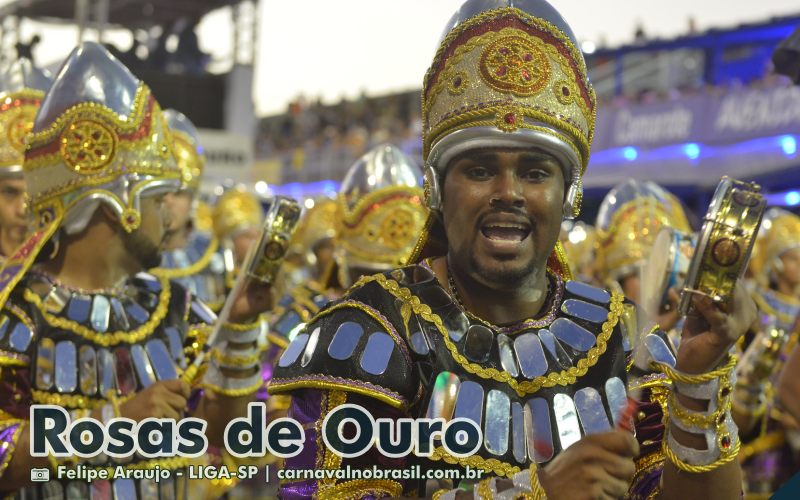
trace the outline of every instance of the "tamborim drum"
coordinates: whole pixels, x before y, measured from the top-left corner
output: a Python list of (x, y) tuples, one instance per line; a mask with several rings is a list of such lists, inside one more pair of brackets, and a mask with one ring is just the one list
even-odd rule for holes
[(722, 305), (728, 305), (736, 283), (746, 268), (765, 208), (765, 202), (758, 185), (723, 177), (714, 194), (702, 227), (695, 252), (691, 262), (681, 297), (680, 311), (684, 316), (689, 312), (692, 293), (706, 295)]
[(301, 207), (294, 199), (277, 195), (266, 215), (264, 225), (258, 243), (244, 267), (248, 276), (265, 283), (273, 283), (288, 249), (289, 241), (298, 223), (301, 213)]

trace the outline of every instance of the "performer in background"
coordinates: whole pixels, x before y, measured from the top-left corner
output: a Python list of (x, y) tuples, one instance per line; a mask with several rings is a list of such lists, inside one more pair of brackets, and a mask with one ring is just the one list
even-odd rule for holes
[(215, 311), (220, 311), (226, 295), (233, 282), (233, 258), (230, 249), (221, 248), (218, 240), (213, 234), (199, 229), (197, 221), (198, 192), (200, 188), (205, 160), (197, 131), (189, 119), (180, 112), (168, 109), (163, 112), (173, 140), (172, 150), (182, 174), (182, 189), (175, 193), (165, 195), (165, 205), (169, 213), (169, 224), (161, 266), (151, 271), (154, 275), (176, 280)]
[[(341, 300), (326, 307), (296, 336), (279, 361), (269, 392), (293, 395), (290, 415), (306, 425), (304, 452), (286, 461), (286, 469), (399, 468), (421, 461), (422, 469), (476, 467), (491, 477), (474, 485), (476, 498), (489, 498), (501, 490), (506, 497), (599, 498), (731, 499), (740, 496), (737, 431), (729, 415), (729, 396), (720, 391), (733, 370), (727, 351), (753, 319), (755, 306), (740, 285), (729, 313), (723, 313), (709, 301), (695, 297), (696, 317), (689, 321), (671, 369), (663, 334), (655, 333), (650, 356), (664, 372), (680, 378), (673, 393), (664, 392), (664, 377), (650, 381), (670, 410), (664, 432), (660, 405), (645, 400), (636, 414), (636, 438), (628, 431), (614, 429), (625, 424), (626, 360), (623, 330), (635, 333), (622, 296), (572, 280), (558, 238), (563, 218), (578, 214), (597, 105), (575, 37), (557, 11), (543, 0), (501, 1), (468, 0), (452, 18), (422, 87), (427, 204), (433, 209), (415, 253), (419, 263), (359, 280)], [(471, 419), (484, 431), (477, 454), (459, 459), (437, 445), (429, 458), (387, 458), (374, 448), (358, 458), (341, 458), (320, 445), (319, 425), (332, 410), (346, 403), (362, 404), (376, 418), (434, 417)], [(382, 479), (355, 481), (327, 479), (283, 483), (284, 498), (366, 498), (427, 495), (424, 483)], [(473, 492), (437, 491), (435, 498), (473, 498)], [(714, 426), (693, 425), (687, 415), (713, 420)], [(702, 400), (722, 400), (719, 413)]]
[[(187, 414), (207, 420), (206, 434), (210, 443), (222, 447), (223, 431), (231, 418), (243, 416), (261, 382), (256, 343), (264, 325), (250, 322), (270, 306), (268, 288), (250, 285), (233, 306), (230, 321), (221, 329), (223, 342), (213, 347), (201, 382), (206, 391), (193, 393), (187, 382), (179, 378), (197, 354), (215, 317), (209, 308), (180, 285), (142, 272), (158, 265), (166, 223), (162, 206), (165, 195), (180, 188), (181, 174), (172, 153), (172, 144), (159, 106), (149, 90), (99, 44), (85, 42), (71, 53), (42, 102), (28, 143), (24, 171), (35, 229), (27, 241), (5, 262), (0, 275), (0, 491), (24, 499), (109, 498), (186, 498), (186, 476), (158, 481), (143, 479), (72, 481), (56, 477), (57, 465), (79, 462), (89, 467), (161, 468), (175, 470), (184, 469), (188, 460), (180, 457), (145, 459), (139, 455), (113, 460), (103, 455), (91, 459), (33, 458), (30, 452), (30, 405), (51, 404), (66, 408), (73, 419), (90, 416), (105, 423), (117, 416), (139, 421), (147, 418), (179, 418)], [(36, 467), (50, 467), (51, 481), (32, 484), (30, 473)]]
[(563, 223), (560, 237), (569, 266), (576, 278), (587, 283), (596, 284), (596, 255), (597, 231), (595, 227), (579, 221), (575, 222), (570, 220)]
[[(795, 418), (784, 410), (784, 404), (792, 405), (800, 396), (800, 391), (794, 392), (790, 374), (797, 372), (796, 363), (783, 364), (797, 344), (798, 331), (796, 323), (800, 309), (800, 217), (782, 209), (772, 208), (765, 215), (754, 248), (750, 265), (753, 282), (752, 294), (759, 309), (759, 319), (751, 330), (755, 333), (744, 347), (745, 351), (737, 367), (737, 383), (734, 391), (733, 404), (734, 416), (744, 439), (741, 455), (745, 477), (746, 498), (767, 498), (800, 469), (797, 457), (800, 446), (797, 437), (798, 425)], [(782, 389), (778, 384), (779, 375), (784, 381)], [(789, 371), (781, 376), (782, 369)]]
[(12, 64), (6, 73), (0, 76), (0, 129), (3, 133), (0, 139), (0, 263), (25, 241), (28, 228), (25, 206), (25, 186), (22, 170), (25, 148), (25, 140), (33, 125), (33, 121), (41, 100), (51, 83), (51, 76), (36, 67), (27, 59), (20, 59)]
[(212, 218), (214, 233), (224, 249), (231, 249), (233, 256), (234, 267), (237, 271), (245, 260), (248, 250), (257, 238), (264, 218), (264, 208), (259, 198), (243, 185), (237, 185), (227, 189), (216, 199), (212, 212)]

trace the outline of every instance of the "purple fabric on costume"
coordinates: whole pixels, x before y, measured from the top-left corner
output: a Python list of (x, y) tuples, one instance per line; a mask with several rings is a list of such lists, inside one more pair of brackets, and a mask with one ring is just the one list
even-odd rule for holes
[(192, 392), (187, 402), (187, 409), (191, 412), (195, 411), (198, 408), (200, 400), (204, 397), (204, 389), (199, 389)]
[[(314, 390), (302, 390), (293, 394), (288, 416), (296, 420), (305, 430), (305, 443), (301, 453), (291, 458), (286, 459), (284, 469), (315, 469), (317, 452), (316, 439), (317, 435), (313, 424), (321, 418), (322, 391)], [(287, 483), (281, 486), (281, 498), (287, 499), (310, 498), (316, 493), (317, 485), (314, 480), (304, 480), (299, 482)]]
[(21, 423), (17, 423), (0, 429), (0, 478), (10, 459), (10, 456), (14, 449), (15, 445), (13, 441), (14, 434), (21, 425)]
[(643, 475), (630, 489), (627, 498), (632, 499), (644, 499), (648, 498), (652, 492), (658, 488), (663, 470), (663, 467), (658, 467)]

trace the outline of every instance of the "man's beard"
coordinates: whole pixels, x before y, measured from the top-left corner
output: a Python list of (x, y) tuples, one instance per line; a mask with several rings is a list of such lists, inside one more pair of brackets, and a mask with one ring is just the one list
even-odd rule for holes
[(161, 265), (161, 254), (159, 246), (153, 243), (136, 230), (135, 232), (124, 235), (123, 240), (125, 248), (129, 253), (137, 259), (143, 269), (152, 269)]
[(534, 262), (532, 261), (525, 265), (513, 264), (509, 262), (508, 265), (497, 265), (490, 269), (485, 267), (480, 264), (472, 253), (469, 257), (470, 268), (481, 278), (484, 283), (491, 284), (500, 284), (504, 288), (517, 288), (522, 286), (529, 281), (534, 269)]

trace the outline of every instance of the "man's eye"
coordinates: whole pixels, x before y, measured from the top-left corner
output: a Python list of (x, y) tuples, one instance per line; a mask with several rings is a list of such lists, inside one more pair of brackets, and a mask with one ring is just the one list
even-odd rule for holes
[(522, 178), (529, 181), (533, 181), (537, 182), (541, 181), (545, 179), (549, 176), (549, 173), (543, 170), (539, 169), (532, 169), (523, 173)]
[(471, 178), (480, 179), (488, 178), (492, 174), (486, 167), (475, 166), (468, 169), (467, 173)]

